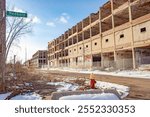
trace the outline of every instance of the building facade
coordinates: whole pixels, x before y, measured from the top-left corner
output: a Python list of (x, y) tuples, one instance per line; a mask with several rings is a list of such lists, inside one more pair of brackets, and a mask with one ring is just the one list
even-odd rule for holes
[(46, 66), (47, 68), (47, 50), (40, 50), (38, 51), (33, 55), (31, 60), (29, 60), (27, 64), (28, 64), (28, 67), (35, 68), (41, 68)]
[(64, 67), (64, 66), (73, 68), (104, 69), (108, 68), (115, 69), (134, 69), (139, 67), (144, 66), (150, 65), (150, 6), (150, 0), (110, 0), (102, 6), (97, 13), (93, 13), (74, 26), (56, 39), (55, 39), (48, 43), (48, 65), (51, 67)]

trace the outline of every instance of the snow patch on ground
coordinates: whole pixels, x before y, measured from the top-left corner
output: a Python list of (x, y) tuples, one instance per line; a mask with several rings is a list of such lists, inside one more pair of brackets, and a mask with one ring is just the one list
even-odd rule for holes
[(48, 82), (47, 85), (48, 85), (61, 86), (58, 88), (57, 89), (58, 92), (63, 91), (74, 91), (78, 89), (80, 87), (76, 84), (74, 84), (63, 82)]
[(121, 98), (125, 98), (129, 93), (129, 87), (125, 86), (112, 83), (105, 82), (97, 81), (96, 86), (97, 88), (108, 89), (112, 89), (117, 90), (117, 91), (121, 96)]
[[(129, 93), (130, 88), (126, 86), (121, 85), (113, 83), (98, 81), (97, 80), (96, 87), (96, 88), (101, 89), (109, 89), (116, 90), (119, 94), (122, 99), (126, 97)], [(79, 89), (80, 86), (76, 84), (68, 83), (69, 81), (69, 78), (66, 79), (67, 80), (63, 79), (66, 81), (68, 81), (67, 83), (65, 82), (48, 82), (47, 85), (61, 86), (57, 88), (58, 93), (59, 92), (64, 91), (77, 91), (75, 90)], [(80, 78), (80, 80), (81, 80), (85, 80), (85, 85), (89, 85), (90, 84), (90, 80), (88, 79)], [(77, 80), (77, 79), (79, 80), (78, 78), (70, 78), (72, 80)]]
[(112, 74), (116, 74), (118, 76), (125, 76), (129, 77), (142, 78), (149, 78), (150, 80), (150, 71), (134, 71), (130, 70), (132, 71), (117, 71)]
[(75, 77), (67, 77), (69, 78), (64, 78), (63, 81), (68, 82), (73, 80), (73, 81), (78, 79)]
[[(122, 99), (126, 97), (129, 93), (130, 88), (126, 86), (113, 83), (98, 81), (97, 81), (95, 86), (97, 87), (95, 88), (104, 89), (109, 89), (116, 90), (118, 92)], [(86, 84), (90, 84), (90, 81), (86, 81)]]
[(32, 86), (32, 83), (24, 83), (25, 86)]
[(74, 95), (61, 97), (59, 100), (119, 100), (119, 99), (115, 94), (109, 93), (103, 93), (101, 94), (88, 94)]
[(28, 93), (21, 95), (21, 94), (16, 96), (10, 99), (13, 100), (42, 100), (42, 98), (39, 94), (33, 93)]
[(5, 100), (11, 93), (12, 92), (8, 92), (10, 93), (0, 94), (0, 100)]
[(53, 68), (52, 68), (48, 70), (55, 70), (69, 72), (81, 73), (90, 74), (92, 73), (102, 75), (107, 75), (116, 76), (120, 76), (134, 78), (145, 78), (150, 79), (150, 71), (138, 71), (132, 70), (118, 71), (120, 70), (111, 72), (107, 71), (94, 70), (94, 71), (89, 70), (75, 69), (63, 68), (65, 69)]
[(118, 76), (126, 77), (135, 78), (146, 78), (150, 79), (150, 72), (148, 71), (131, 71), (133, 70), (129, 71), (116, 71), (112, 72), (100, 71), (96, 70), (98, 71), (80, 71), (80, 73), (91, 74), (92, 73), (101, 75), (105, 75)]

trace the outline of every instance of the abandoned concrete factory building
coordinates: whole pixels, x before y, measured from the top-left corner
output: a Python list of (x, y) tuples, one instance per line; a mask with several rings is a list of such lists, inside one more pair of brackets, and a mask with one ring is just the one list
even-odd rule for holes
[(46, 66), (47, 68), (47, 50), (39, 50), (32, 56), (31, 60), (26, 61), (25, 64), (27, 67), (34, 68), (41, 68)]
[(134, 69), (143, 66), (150, 66), (150, 0), (110, 0), (105, 4), (101, 7), (97, 13), (93, 13), (89, 16), (74, 26), (59, 37), (55, 39), (48, 43), (48, 65), (51, 67), (65, 67), (63, 66), (74, 68), (93, 68), (98, 69), (102, 68), (102, 69), (106, 68), (123, 69)]

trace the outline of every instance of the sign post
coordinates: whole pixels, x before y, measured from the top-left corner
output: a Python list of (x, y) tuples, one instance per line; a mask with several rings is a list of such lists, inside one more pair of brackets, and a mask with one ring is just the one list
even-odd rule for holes
[(3, 17), (3, 13), (1, 9), (0, 10), (0, 21), (1, 21)]
[(0, 55), (2, 52), (2, 44), (0, 42)]
[(0, 10), (0, 21), (2, 21), (2, 20), (5, 16), (5, 11), (1, 9)]
[[(0, 42), (1, 42), (0, 45), (0, 55), (1, 53), (0, 60), (1, 60), (0, 63), (1, 64), (0, 69), (0, 73), (1, 71), (0, 76), (1, 74), (0, 79), (2, 76), (2, 81), (3, 91), (6, 91), (5, 83), (5, 79), (6, 65), (6, 59), (5, 61), (6, 57), (5, 59), (6, 49), (6, 40), (5, 42), (6, 38), (6, 31), (5, 33), (6, 27), (6, 17), (18, 17), (27, 18), (27, 13), (16, 12), (12, 11), (6, 11), (5, 5), (6, 1), (7, 0), (2, 0), (2, 4), (3, 3), (1, 7), (1, 3), (0, 6), (0, 8), (2, 7), (2, 9), (0, 9), (0, 32), (0, 36), (3, 34), (3, 37), (0, 37)], [(2, 32), (3, 30), (3, 33)]]

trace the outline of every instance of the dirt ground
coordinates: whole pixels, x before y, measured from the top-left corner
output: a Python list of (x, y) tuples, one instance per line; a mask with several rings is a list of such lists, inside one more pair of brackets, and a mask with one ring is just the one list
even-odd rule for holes
[[(130, 87), (130, 91), (128, 96), (125, 98), (128, 100), (139, 100), (143, 99), (146, 100), (150, 100), (150, 79), (142, 79), (136, 78), (120, 77), (115, 76), (101, 75), (95, 75), (96, 79), (96, 80), (101, 81), (107, 82), (114, 83), (127, 86)], [(73, 73), (68, 72), (52, 71), (47, 71), (49, 72), (43, 71), (39, 71), (43, 73), (41, 74), (46, 74), (51, 76), (54, 77), (60, 77), (60, 76), (64, 78), (67, 77), (72, 77), (85, 78), (89, 78), (89, 74)]]
[[(56, 92), (59, 86), (55, 86), (47, 85), (47, 82), (55, 82), (58, 80), (58, 82), (60, 82), (67, 78), (83, 78), (81, 79), (83, 80), (76, 80), (72, 82), (75, 83), (79, 85), (80, 86), (84, 85), (84, 81), (85, 82), (83, 79), (85, 79), (85, 80), (89, 78), (90, 74), (77, 73), (54, 71), (44, 71), (38, 70), (34, 71), (28, 70), (29, 71), (19, 72), (17, 75), (17, 80), (12, 79), (8, 80), (7, 81), (7, 91), (10, 92), (14, 92), (6, 99), (10, 99), (16, 95), (28, 92), (35, 92), (39, 94), (45, 99), (48, 97), (50, 97), (52, 92)], [(119, 77), (104, 75), (95, 75), (97, 81), (102, 81), (107, 82), (114, 83), (127, 86), (130, 87), (130, 91), (128, 96), (124, 99), (131, 100), (139, 100), (143, 99), (146, 100), (150, 100), (150, 79), (129, 78), (125, 77)], [(18, 87), (20, 88), (15, 88)], [(59, 80), (57, 79), (59, 78)]]

